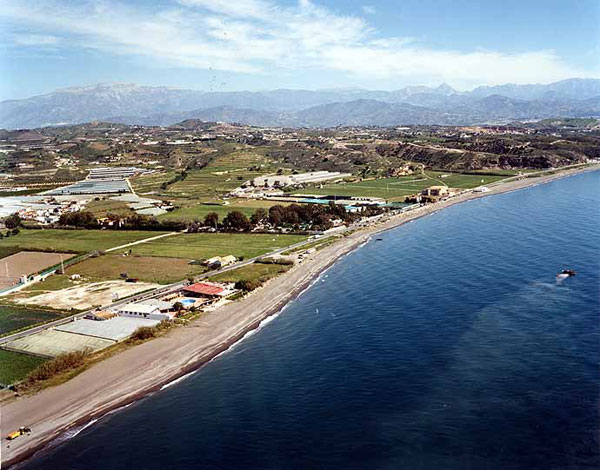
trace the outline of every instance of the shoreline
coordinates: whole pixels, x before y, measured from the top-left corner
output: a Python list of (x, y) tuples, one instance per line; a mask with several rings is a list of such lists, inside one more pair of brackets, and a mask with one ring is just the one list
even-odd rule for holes
[[(600, 164), (561, 171), (551, 175), (529, 178), (498, 184), (485, 193), (470, 192), (396, 216), (350, 234), (310, 256), (308, 260), (275, 278), (243, 300), (227, 305), (182, 327), (172, 330), (164, 336), (133, 347), (102, 361), (61, 385), (43, 390), (35, 395), (15, 399), (2, 406), (2, 463), (6, 468), (30, 458), (50, 446), (63, 434), (135, 402), (196, 371), (243, 339), (249, 333), (258, 329), (262, 322), (276, 314), (311, 287), (321, 274), (343, 257), (369, 241), (374, 234), (389, 230), (452, 206), (471, 200), (528, 188), (584, 172), (600, 170)], [(32, 434), (10, 443), (3, 438), (6, 432), (28, 424), (33, 430)]]

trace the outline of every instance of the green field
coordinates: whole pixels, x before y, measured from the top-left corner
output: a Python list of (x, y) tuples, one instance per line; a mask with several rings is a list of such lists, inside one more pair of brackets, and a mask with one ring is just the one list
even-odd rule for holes
[(22, 250), (19, 247), (15, 246), (5, 246), (0, 244), (0, 259), (7, 257), (13, 254), (17, 253)]
[[(121, 275), (126, 273), (128, 277), (136, 278), (143, 282), (162, 283), (172, 283), (203, 273), (207, 268), (199, 265), (189, 265), (187, 259), (179, 258), (130, 256), (124, 257), (120, 255), (106, 255), (95, 258), (91, 258), (66, 269), (64, 278), (74, 274), (79, 274), (87, 280), (94, 282), (118, 279), (122, 279)], [(48, 286), (44, 285), (44, 289)]]
[[(446, 185), (450, 187), (467, 189), (494, 182), (506, 177), (499, 175), (480, 175), (434, 172), (426, 172), (425, 175), (417, 174), (395, 178), (384, 178), (354, 182), (346, 182), (327, 184), (320, 188), (306, 188), (296, 192), (299, 194), (332, 195), (344, 196), (377, 197), (392, 201), (402, 201), (407, 196), (418, 192), (427, 187), (434, 185)], [(444, 178), (438, 178), (442, 174), (449, 174)]]
[(46, 359), (4, 350), (0, 350), (0, 384), (5, 385), (10, 385), (25, 378), (30, 372), (41, 364), (46, 361)]
[(209, 280), (216, 282), (236, 282), (240, 280), (247, 280), (264, 282), (269, 279), (287, 271), (293, 266), (289, 265), (267, 264), (257, 263), (253, 263), (248, 265), (229, 271), (212, 276)]
[(88, 230), (69, 230), (46, 229), (42, 230), (22, 230), (18, 235), (0, 239), (0, 250), (10, 247), (17, 247), (28, 250), (45, 250), (75, 252), (89, 252), (97, 250), (103, 250), (158, 235), (166, 232), (130, 231)]
[(176, 176), (178, 172), (170, 170), (165, 172), (141, 176), (131, 178), (130, 181), (135, 192), (142, 195), (144, 194), (161, 192), (161, 185), (165, 182), (167, 182)]
[[(189, 171), (186, 179), (171, 185), (165, 195), (169, 197), (180, 198), (195, 198), (207, 200), (221, 197), (248, 180), (274, 170), (271, 166), (272, 162), (262, 155), (255, 152), (242, 150), (218, 157), (203, 169)], [(249, 167), (260, 168), (260, 170), (249, 170)]]
[(243, 257), (247, 259), (287, 246), (306, 240), (307, 236), (299, 235), (255, 234), (221, 233), (200, 233), (196, 234), (183, 234), (165, 238), (131, 247), (133, 254), (144, 256), (158, 256), (191, 259), (204, 259), (216, 256), (234, 255), (238, 258)]
[(62, 317), (59, 312), (45, 310), (4, 305), (0, 305), (0, 335), (4, 335), (9, 332), (17, 330), (37, 324), (53, 320)]

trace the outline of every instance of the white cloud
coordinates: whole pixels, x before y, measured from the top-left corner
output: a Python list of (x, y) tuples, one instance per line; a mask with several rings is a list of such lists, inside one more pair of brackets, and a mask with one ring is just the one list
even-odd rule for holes
[(370, 15), (375, 14), (377, 10), (376, 9), (373, 5), (363, 5), (361, 8), (363, 12)]
[(23, 46), (52, 46), (58, 44), (60, 40), (58, 37), (49, 35), (29, 34), (16, 34), (12, 36), (12, 40), (15, 44)]
[[(551, 50), (510, 53), (480, 50), (466, 51), (440, 50), (420, 45), (409, 38), (384, 37), (363, 18), (341, 14), (306, 0), (301, 0), (293, 6), (283, 6), (271, 0), (179, 0), (158, 11), (138, 5), (134, 6), (110, 0), (91, 0), (69, 5), (57, 0), (43, 0), (30, 5), (18, 0), (0, 0), (0, 17), (13, 24), (44, 32), (39, 38), (67, 35), (71, 46), (102, 49), (113, 53), (142, 56), (158, 64), (259, 74), (301, 71), (332, 72), (363, 79), (379, 79), (429, 83), (445, 81), (455, 86), (478, 84), (548, 82), (574, 76), (590, 75), (582, 70), (573, 70)], [(361, 9), (369, 14), (369, 4)]]

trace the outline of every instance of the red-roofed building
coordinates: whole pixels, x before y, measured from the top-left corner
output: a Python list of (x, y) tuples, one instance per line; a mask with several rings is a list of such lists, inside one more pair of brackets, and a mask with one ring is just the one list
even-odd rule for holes
[(216, 284), (204, 282), (199, 282), (183, 288), (183, 292), (186, 296), (195, 297), (220, 297), (228, 294), (227, 293), (226, 289)]

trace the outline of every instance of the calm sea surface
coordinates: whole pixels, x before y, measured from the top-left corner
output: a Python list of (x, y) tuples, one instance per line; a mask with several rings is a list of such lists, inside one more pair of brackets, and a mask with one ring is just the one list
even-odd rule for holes
[[(275, 320), (190, 377), (94, 424), (23, 467), (29, 469), (365, 469), (600, 469), (599, 435), (600, 431), (600, 171), (572, 177), (529, 189), (461, 204), (388, 232), (340, 261)], [(554, 275), (565, 266), (577, 271), (577, 276), (558, 283)]]

